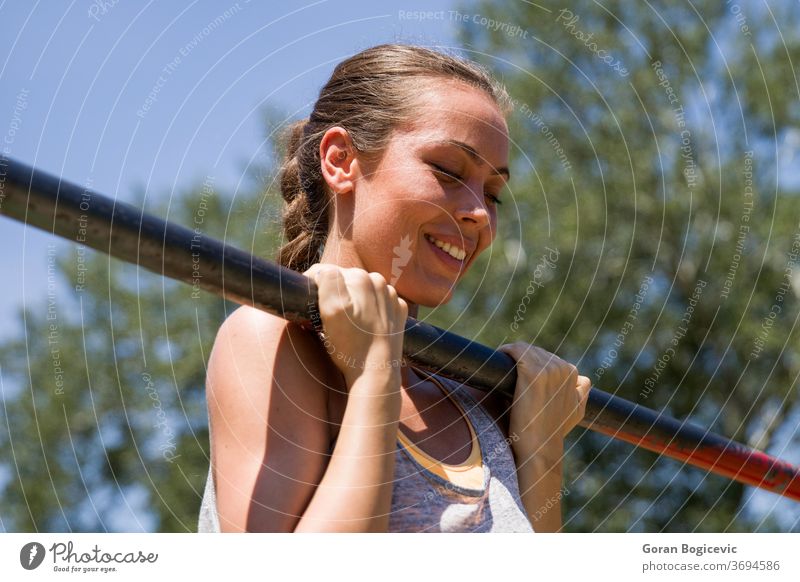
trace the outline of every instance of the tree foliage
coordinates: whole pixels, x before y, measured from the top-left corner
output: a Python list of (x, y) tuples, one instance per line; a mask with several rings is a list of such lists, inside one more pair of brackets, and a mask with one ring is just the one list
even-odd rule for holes
[[(798, 147), (798, 81), (793, 65), (800, 62), (799, 14), (784, 2), (759, 7), (713, 2), (678, 3), (574, 2), (569, 4), (483, 1), (463, 6), (460, 32), (466, 53), (502, 76), (515, 103), (510, 125), (513, 139), (512, 182), (501, 211), (499, 234), (492, 251), (467, 279), (453, 303), (430, 314), (434, 321), (492, 345), (521, 338), (551, 350), (572, 362), (601, 389), (789, 458), (798, 422), (798, 300), (800, 293), (800, 212), (796, 170), (787, 163)], [(741, 511), (750, 492), (743, 486), (586, 431), (576, 435), (568, 456), (567, 529), (585, 531), (701, 531), (799, 528), (797, 506), (766, 493), (768, 512)], [(784, 508), (783, 521), (773, 519)]]
[[(211, 295), (78, 246), (61, 243), (49, 252), (47, 301), (28, 305), (20, 316), (24, 334), (2, 346), (3, 416), (0, 432), (1, 461), (7, 477), (0, 492), (2, 527), (8, 531), (194, 531), (208, 466), (209, 443), (205, 395), (205, 367), (218, 326), (235, 306)], [(151, 212), (266, 257), (274, 250), (277, 198), (263, 195), (256, 186), (233, 197), (217, 188), (211, 175), (196, 186), (176, 194), (172, 199), (155, 204)]]

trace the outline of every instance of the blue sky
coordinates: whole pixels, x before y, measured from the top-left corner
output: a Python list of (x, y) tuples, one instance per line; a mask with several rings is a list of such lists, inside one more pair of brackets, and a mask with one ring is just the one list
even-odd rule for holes
[[(20, 2), (3, 3), (0, 10), (4, 33), (0, 37), (0, 135), (10, 156), (83, 185), (90, 179), (96, 191), (126, 200), (136, 188), (146, 188), (149, 197), (166, 196), (212, 174), (219, 189), (234, 191), (248, 166), (263, 160), (266, 153), (262, 113), (267, 105), (300, 117), (306, 112), (337, 61), (371, 45), (398, 40), (453, 46), (457, 23), (448, 19), (427, 21), (408, 18), (410, 11), (453, 10), (454, 2), (411, 0), (395, 3), (358, 1), (273, 3), (239, 2), (143, 3), (86, 0), (56, 4)], [(68, 245), (46, 234), (0, 217), (0, 266), (7, 275), (0, 312), (0, 339), (17, 332), (16, 314), (22, 304), (42, 305), (46, 298), (47, 244)]]

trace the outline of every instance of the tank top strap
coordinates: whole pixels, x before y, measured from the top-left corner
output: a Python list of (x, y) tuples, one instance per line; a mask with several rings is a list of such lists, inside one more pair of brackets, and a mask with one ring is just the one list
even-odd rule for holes
[(486, 410), (466, 389), (462, 383), (439, 375), (435, 375), (441, 382), (459, 402), (462, 406), (477, 435), (481, 447), (484, 465), (490, 469), (491, 474), (506, 483), (513, 484), (513, 488), (517, 489), (517, 469), (512, 447), (514, 439), (506, 437)]
[[(516, 468), (510, 447), (511, 439), (506, 439), (493, 420), (480, 403), (476, 401), (461, 383), (442, 376), (414, 368), (421, 377), (429, 378), (440, 386), (461, 408), (480, 449), (480, 463), (484, 469), (484, 481), (481, 487), (475, 483), (471, 486), (455, 488), (468, 495), (480, 495), (484, 493), (487, 481), (492, 474), (504, 479), (516, 479)], [(451, 481), (448, 485), (452, 487), (456, 485)]]

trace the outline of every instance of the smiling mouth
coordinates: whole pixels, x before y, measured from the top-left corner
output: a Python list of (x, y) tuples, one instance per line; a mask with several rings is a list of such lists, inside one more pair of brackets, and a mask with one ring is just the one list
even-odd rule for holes
[(463, 262), (466, 256), (466, 251), (463, 249), (455, 245), (441, 241), (430, 235), (424, 234), (426, 239), (449, 256), (459, 261)]

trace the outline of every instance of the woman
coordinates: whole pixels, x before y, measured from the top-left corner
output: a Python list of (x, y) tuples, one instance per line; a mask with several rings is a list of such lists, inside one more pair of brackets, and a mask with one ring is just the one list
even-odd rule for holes
[(407, 315), (416, 316), (418, 305), (435, 306), (448, 301), (457, 282), (496, 235), (499, 194), (508, 179), (508, 95), (480, 66), (414, 46), (384, 45), (364, 51), (339, 64), (322, 91), (309, 120), (294, 127), (281, 177), (282, 194), (288, 204), (283, 221), (288, 243), (280, 250), (280, 262), (313, 278), (318, 285), (321, 334), (245, 306), (235, 311), (221, 327), (210, 359), (207, 382), (211, 432), (211, 467), (200, 518), (200, 531), (556, 531), (560, 528), (561, 466), (564, 436), (582, 418), (590, 383), (572, 366), (543, 350), (520, 342), (500, 348), (517, 360), (518, 380), (513, 404), (451, 381), (425, 374), (402, 361), (402, 333)]

